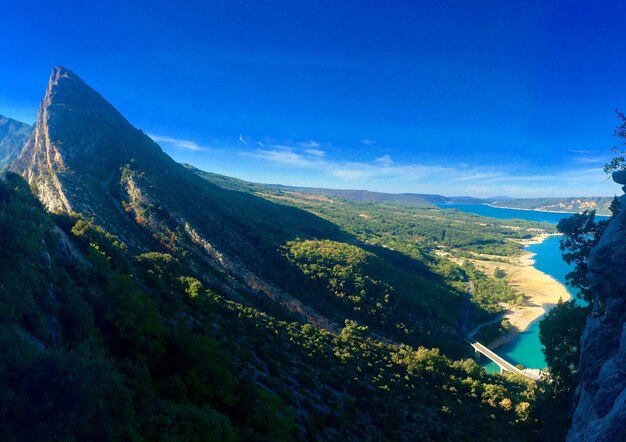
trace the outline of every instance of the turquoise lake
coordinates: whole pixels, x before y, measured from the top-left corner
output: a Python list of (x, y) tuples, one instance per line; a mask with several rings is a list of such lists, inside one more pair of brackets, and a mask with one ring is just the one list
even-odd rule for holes
[(438, 207), (446, 209), (455, 209), (484, 216), (501, 219), (522, 219), (530, 221), (545, 222), (556, 224), (562, 219), (573, 215), (568, 213), (547, 212), (515, 209), (509, 209), (494, 207), (482, 204), (443, 204)]
[[(508, 343), (497, 349), (497, 353), (514, 364), (521, 364), (528, 368), (545, 368), (546, 364), (539, 339), (539, 319), (531, 324), (529, 328)], [(553, 236), (538, 244), (527, 246), (527, 250), (536, 254), (534, 267), (551, 276), (563, 284), (572, 296), (577, 291), (566, 284), (565, 276), (571, 269), (562, 259), (561, 252), (559, 248), (560, 236)], [(439, 207), (446, 209), (455, 209), (483, 216), (501, 219), (522, 219), (531, 221), (546, 222), (556, 224), (560, 220), (572, 214), (498, 208), (476, 204), (446, 204)], [(499, 371), (497, 365), (491, 362), (483, 365), (488, 371)]]

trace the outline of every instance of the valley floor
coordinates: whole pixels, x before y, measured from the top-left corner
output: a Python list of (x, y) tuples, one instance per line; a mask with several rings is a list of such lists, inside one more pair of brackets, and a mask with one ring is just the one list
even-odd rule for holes
[[(521, 256), (510, 258), (507, 263), (488, 259), (490, 255), (484, 255), (479, 259), (471, 260), (479, 269), (489, 275), (493, 274), (496, 267), (504, 272), (507, 283), (517, 291), (525, 295), (525, 302), (519, 306), (505, 304), (506, 310), (501, 319), (508, 319), (512, 327), (512, 332), (490, 343), (489, 347), (496, 348), (510, 341), (518, 334), (528, 328), (531, 323), (543, 315), (550, 306), (554, 305), (561, 299), (567, 302), (571, 297), (565, 286), (555, 279), (537, 269), (533, 266), (535, 253), (525, 252)], [(549, 235), (544, 234), (523, 243), (525, 245), (536, 244), (545, 240)]]

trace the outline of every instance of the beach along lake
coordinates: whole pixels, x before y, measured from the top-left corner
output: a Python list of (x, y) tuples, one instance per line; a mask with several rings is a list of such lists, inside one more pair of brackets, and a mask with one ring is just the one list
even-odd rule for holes
[[(539, 340), (539, 323), (543, 316), (533, 322), (522, 332), (505, 344), (496, 349), (497, 353), (514, 364), (521, 364), (527, 368), (542, 369), (546, 367), (545, 359), (542, 351), (543, 347)], [(540, 243), (526, 246), (527, 251), (535, 254), (533, 267), (550, 276), (563, 285), (576, 302), (582, 302), (575, 297), (577, 290), (567, 285), (565, 276), (572, 268), (562, 260), (562, 253), (559, 247), (561, 236), (551, 236)], [(500, 208), (477, 204), (446, 204), (439, 207), (446, 209), (455, 209), (483, 216), (501, 219), (522, 219), (530, 221), (545, 222), (556, 224), (562, 219), (573, 215), (568, 213), (562, 213)], [(496, 364), (490, 362), (482, 365), (489, 371), (499, 371)], [(544, 305), (544, 309), (548, 310), (552, 305)], [(598, 219), (607, 218), (597, 216)]]

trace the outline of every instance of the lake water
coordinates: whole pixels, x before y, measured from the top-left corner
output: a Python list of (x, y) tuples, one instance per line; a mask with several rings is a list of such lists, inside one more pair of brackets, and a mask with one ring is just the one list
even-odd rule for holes
[[(497, 349), (498, 354), (515, 364), (521, 364), (528, 368), (545, 368), (547, 365), (542, 351), (543, 347), (539, 340), (539, 323), (542, 318), (538, 318), (525, 330), (508, 343)], [(534, 267), (561, 282), (567, 289), (572, 297), (578, 291), (567, 285), (564, 277), (570, 271), (570, 266), (563, 261), (559, 247), (561, 236), (551, 236), (541, 243), (527, 246), (527, 250), (536, 254), (534, 258), (535, 262)], [(495, 363), (489, 362), (483, 366), (489, 371), (495, 371), (500, 370)]]
[(484, 216), (501, 219), (520, 219), (539, 222), (546, 222), (556, 224), (562, 219), (573, 215), (569, 213), (546, 212), (529, 210), (509, 209), (494, 207), (482, 204), (443, 204), (438, 207), (445, 208), (457, 209), (462, 211)]
[[(528, 368), (545, 368), (546, 364), (539, 338), (539, 323), (542, 317), (535, 321), (523, 332), (508, 343), (497, 349), (497, 353), (514, 364), (521, 364)], [(552, 236), (539, 244), (527, 246), (527, 250), (536, 254), (534, 267), (561, 282), (567, 289), (571, 296), (578, 292), (566, 284), (565, 275), (572, 270), (562, 259), (561, 252), (559, 248), (560, 236)], [(446, 204), (439, 207), (446, 208), (452, 208), (479, 215), (502, 219), (522, 219), (532, 221), (547, 222), (555, 224), (562, 219), (570, 216), (572, 214), (512, 209), (496, 208), (485, 205), (471, 204)], [(500, 370), (495, 363), (489, 362), (482, 366), (490, 372)], [(607, 217), (596, 217), (600, 219)]]

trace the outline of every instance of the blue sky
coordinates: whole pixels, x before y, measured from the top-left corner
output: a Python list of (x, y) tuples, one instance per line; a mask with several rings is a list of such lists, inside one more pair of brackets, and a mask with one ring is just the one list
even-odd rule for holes
[(0, 114), (32, 123), (52, 65), (69, 67), (108, 99), (135, 125), (151, 135), (176, 160), (190, 162), (203, 169), (258, 182), (402, 192), (439, 193), (447, 195), (585, 196), (620, 193), (619, 186), (607, 181), (601, 169), (614, 143), (615, 107), (626, 107), (626, 57), (622, 56), (626, 33), (626, 2), (528, 1), (514, 5), (500, 1), (177, 1), (31, 2), (27, 0), (4, 5), (0, 15), (0, 45), (4, 61), (0, 65)]

